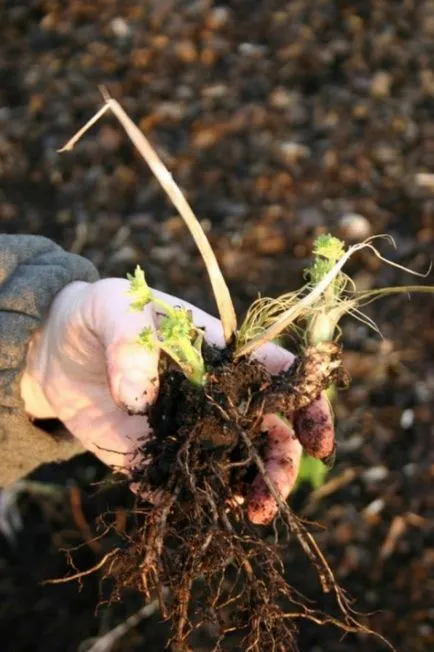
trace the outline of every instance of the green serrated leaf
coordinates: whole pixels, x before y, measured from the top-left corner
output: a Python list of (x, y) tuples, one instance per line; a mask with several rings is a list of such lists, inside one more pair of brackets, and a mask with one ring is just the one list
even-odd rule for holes
[(149, 327), (145, 327), (140, 333), (136, 341), (143, 346), (149, 351), (154, 351), (157, 346), (157, 342), (154, 331)]
[(345, 243), (330, 234), (322, 234), (316, 238), (313, 244), (313, 254), (316, 256), (320, 256), (334, 263), (335, 263), (342, 257), (345, 252)]
[(130, 283), (130, 287), (128, 294), (132, 299), (130, 306), (133, 311), (142, 311), (146, 305), (152, 301), (152, 292), (147, 283), (145, 277), (144, 272), (138, 264), (133, 275), (127, 273), (127, 278)]
[(189, 311), (182, 308), (176, 308), (174, 314), (162, 317), (159, 329), (161, 336), (164, 340), (172, 340), (176, 341), (185, 340), (191, 341), (191, 336), (194, 331), (194, 326)]

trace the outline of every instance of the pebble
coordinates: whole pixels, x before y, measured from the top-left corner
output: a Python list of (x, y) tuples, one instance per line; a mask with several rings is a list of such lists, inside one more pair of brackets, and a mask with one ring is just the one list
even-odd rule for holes
[(207, 98), (214, 99), (220, 99), (225, 97), (229, 94), (230, 90), (229, 85), (222, 83), (217, 83), (204, 87), (201, 92), (202, 96)]
[(287, 89), (283, 87), (276, 87), (272, 92), (269, 97), (269, 101), (271, 106), (275, 108), (282, 109), (288, 108), (292, 104), (293, 100), (291, 93)]
[(417, 173), (415, 176), (415, 184), (420, 187), (427, 190), (434, 191), (434, 173)]
[(432, 402), (433, 394), (432, 390), (425, 381), (417, 381), (414, 386), (415, 391), (417, 398), (420, 403), (429, 403), (431, 400)]
[(280, 143), (279, 150), (282, 158), (286, 163), (293, 164), (298, 162), (303, 159), (308, 158), (310, 154), (310, 149), (306, 146), (296, 142), (290, 141)]
[(117, 17), (111, 20), (110, 26), (113, 32), (117, 37), (121, 38), (125, 38), (129, 36), (131, 32), (131, 30), (127, 22), (121, 17)]
[(175, 44), (175, 52), (180, 60), (184, 63), (189, 64), (193, 63), (197, 60), (198, 54), (195, 44), (191, 41), (185, 40), (187, 41), (182, 41)]
[(238, 48), (239, 53), (244, 56), (254, 58), (260, 58), (265, 55), (268, 47), (253, 43), (244, 42), (239, 45)]
[(363, 513), (365, 516), (369, 517), (377, 515), (383, 510), (385, 506), (385, 502), (382, 498), (378, 498), (370, 503), (364, 508)]
[(389, 475), (389, 470), (384, 466), (376, 466), (368, 469), (362, 472), (361, 476), (362, 480), (368, 484), (379, 482), (385, 479)]
[(378, 71), (374, 76), (371, 81), (371, 88), (370, 88), (372, 96), (378, 99), (383, 99), (389, 96), (391, 88), (392, 80), (392, 76), (388, 72), (384, 71)]
[(364, 442), (364, 438), (360, 435), (354, 435), (344, 440), (339, 443), (339, 451), (343, 453), (343, 452), (348, 453), (354, 452), (358, 450), (362, 447)]
[(348, 213), (341, 217), (339, 221), (339, 234), (346, 242), (362, 242), (372, 235), (372, 228), (368, 219), (363, 215), (356, 213)]
[(221, 29), (223, 27), (229, 22), (230, 18), (230, 10), (226, 7), (214, 7), (210, 12), (207, 21), (207, 25), (210, 29), (215, 30)]
[(123, 263), (127, 263), (132, 266), (140, 261), (140, 254), (135, 247), (129, 245), (125, 245), (113, 253), (108, 259), (108, 264), (111, 265)]
[(412, 409), (407, 409), (402, 412), (401, 417), (400, 423), (401, 427), (405, 430), (411, 429), (414, 424), (415, 417), (414, 412)]

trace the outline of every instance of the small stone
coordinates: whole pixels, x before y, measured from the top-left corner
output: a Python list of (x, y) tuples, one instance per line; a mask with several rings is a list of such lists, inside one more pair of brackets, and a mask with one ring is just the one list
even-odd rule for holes
[(415, 463), (407, 463), (407, 464), (403, 466), (403, 473), (408, 477), (414, 477), (418, 469), (418, 465)]
[(138, 263), (140, 259), (140, 254), (136, 249), (129, 245), (125, 245), (116, 251), (109, 257), (108, 262), (109, 266), (111, 264), (127, 263), (132, 265)]
[(422, 88), (425, 93), (430, 96), (434, 96), (434, 71), (430, 70), (423, 70), (420, 74)]
[(361, 474), (361, 477), (366, 484), (369, 484), (379, 482), (385, 479), (389, 475), (389, 470), (384, 466), (377, 466), (370, 468), (365, 471)]
[(173, 261), (177, 259), (177, 249), (171, 244), (164, 246), (154, 246), (152, 250), (152, 258), (162, 264), (168, 264)]
[(185, 63), (192, 63), (196, 61), (198, 57), (197, 50), (193, 42), (188, 40), (185, 40), (178, 43), (175, 48), (175, 52), (180, 60)]
[(10, 108), (8, 107), (3, 106), (1, 107), (0, 108), (0, 121), (5, 121), (10, 120), (10, 119), (12, 112)]
[(339, 451), (341, 452), (350, 453), (358, 450), (362, 447), (364, 443), (364, 438), (360, 435), (354, 435), (346, 440), (339, 442)]
[(369, 114), (369, 108), (367, 104), (364, 104), (360, 103), (355, 105), (352, 111), (353, 117), (357, 120), (364, 120), (368, 118)]
[(229, 87), (225, 84), (222, 83), (212, 84), (213, 85), (206, 86), (202, 89), (201, 93), (203, 97), (213, 99), (217, 99), (222, 98), (227, 96), (229, 92)]
[(367, 517), (373, 516), (378, 514), (383, 510), (385, 506), (385, 502), (383, 498), (378, 498), (367, 505), (365, 509), (363, 511), (363, 515)]
[(424, 34), (428, 37), (434, 37), (434, 15), (432, 15), (427, 17), (423, 22), (422, 20), (422, 27)]
[(150, 214), (136, 214), (128, 217), (128, 223), (132, 229), (142, 230), (149, 229), (154, 220), (153, 216)]
[(186, 229), (183, 219), (179, 216), (175, 215), (165, 220), (162, 225), (163, 232), (167, 234), (171, 237), (178, 236), (183, 233)]
[(383, 143), (382, 143), (373, 148), (372, 152), (374, 160), (378, 162), (383, 164), (392, 163), (398, 159), (400, 155), (399, 151), (396, 148)]
[(125, 38), (129, 36), (131, 32), (130, 28), (127, 22), (121, 17), (116, 17), (111, 21), (110, 26), (113, 32), (117, 37), (121, 38)]
[(376, 73), (371, 81), (371, 88), (370, 88), (372, 96), (381, 99), (389, 96), (392, 82), (392, 76), (385, 71), (380, 71)]
[(416, 185), (422, 188), (427, 190), (434, 191), (434, 173), (417, 173), (415, 176), (415, 181)]
[(430, 388), (425, 381), (415, 381), (414, 387), (417, 399), (419, 403), (429, 403), (432, 399), (432, 393)]
[(400, 423), (402, 429), (406, 430), (411, 429), (414, 423), (414, 410), (410, 409), (406, 409), (402, 412), (401, 416)]
[(157, 111), (159, 117), (164, 120), (164, 119), (171, 120), (176, 122), (182, 120), (185, 114), (185, 109), (181, 103), (166, 101), (159, 104)]
[(291, 164), (296, 163), (302, 159), (308, 158), (310, 154), (310, 150), (308, 147), (296, 142), (291, 141), (287, 141), (280, 144), (279, 150), (282, 157), (286, 163)]
[(279, 86), (273, 90), (269, 97), (269, 101), (271, 106), (275, 108), (281, 109), (288, 108), (292, 103), (292, 99), (291, 95), (288, 90), (283, 87)]
[(220, 139), (221, 131), (215, 126), (211, 126), (209, 127), (203, 127), (198, 130), (194, 135), (193, 140), (193, 144), (195, 148), (200, 149), (206, 149), (211, 147)]
[(371, 234), (371, 224), (365, 216), (357, 213), (348, 213), (341, 217), (339, 221), (339, 231), (342, 238), (346, 241), (355, 242), (355, 241), (360, 242), (368, 238)]
[(215, 7), (210, 11), (207, 22), (208, 27), (213, 30), (217, 30), (221, 28), (228, 23), (230, 17), (230, 13), (228, 7)]
[(261, 58), (265, 54), (267, 50), (266, 46), (256, 44), (252, 43), (245, 42), (238, 45), (238, 50), (240, 54), (253, 58)]
[(13, 219), (18, 215), (18, 211), (16, 206), (8, 202), (0, 202), (0, 220), (5, 222), (9, 221)]
[(354, 532), (352, 524), (346, 522), (342, 522), (335, 527), (334, 534), (335, 541), (340, 545), (346, 545), (350, 543), (354, 538)]

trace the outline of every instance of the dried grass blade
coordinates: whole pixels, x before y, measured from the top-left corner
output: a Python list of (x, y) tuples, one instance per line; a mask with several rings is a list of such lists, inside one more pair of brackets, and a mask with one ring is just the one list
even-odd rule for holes
[(208, 272), (223, 327), (226, 343), (231, 340), (237, 328), (236, 315), (230, 293), (210, 244), (198, 220), (172, 176), (144, 135), (129, 117), (120, 104), (108, 95), (103, 88), (103, 94), (106, 104), (95, 115), (60, 151), (70, 150), (84, 133), (109, 109), (113, 112), (142, 157), (148, 165), (185, 222), (201, 254)]

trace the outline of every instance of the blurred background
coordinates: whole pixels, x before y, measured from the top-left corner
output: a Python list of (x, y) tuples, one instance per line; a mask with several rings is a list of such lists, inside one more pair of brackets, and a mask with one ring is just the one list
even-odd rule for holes
[[(104, 84), (146, 134), (182, 188), (211, 240), (241, 315), (258, 293), (274, 296), (299, 286), (316, 235), (328, 231), (352, 243), (383, 232), (393, 235), (398, 249), (381, 244), (382, 252), (396, 262), (423, 273), (433, 256), (434, 184), (434, 3), (430, 0), (234, 0), (226, 3), (209, 0), (27, 0), (0, 1), (0, 220), (2, 232), (41, 234), (94, 261), (103, 276), (123, 276), (138, 264), (145, 268), (149, 283), (215, 312), (203, 265), (182, 222), (112, 116), (106, 116), (69, 154), (56, 152), (103, 103), (97, 85)], [(369, 625), (391, 640), (399, 652), (434, 650), (433, 421), (433, 301), (428, 297), (402, 295), (373, 304), (367, 311), (380, 328), (382, 338), (355, 320), (344, 324), (345, 363), (353, 383), (336, 401), (338, 451), (336, 467), (314, 492), (304, 483), (291, 501), (300, 515), (323, 524), (316, 537), (339, 580), (354, 598), (356, 609), (370, 613)], [(88, 545), (100, 510), (110, 509), (119, 527), (125, 527), (129, 494), (126, 488), (94, 485), (106, 472), (89, 454), (65, 465), (44, 468), (33, 477), (51, 487), (46, 498), (23, 494), (20, 501), (25, 527), (13, 542), (0, 540), (0, 633), (5, 651), (87, 652), (98, 638), (141, 608), (141, 596), (131, 593), (115, 604), (95, 607), (111, 593), (97, 575), (84, 579), (81, 593), (77, 584), (44, 587), (39, 582), (67, 571), (62, 547), (81, 544), (75, 563), (83, 569), (97, 562), (114, 541)], [(303, 652), (343, 652), (386, 649), (379, 641), (303, 624), (298, 643)], [(104, 650), (164, 650), (169, 632), (156, 611)], [(360, 289), (412, 283), (415, 279), (363, 253), (347, 267)], [(299, 588), (326, 607), (315, 575), (295, 542), (285, 552), (288, 577)], [(207, 631), (194, 640), (194, 652), (210, 650)]]

